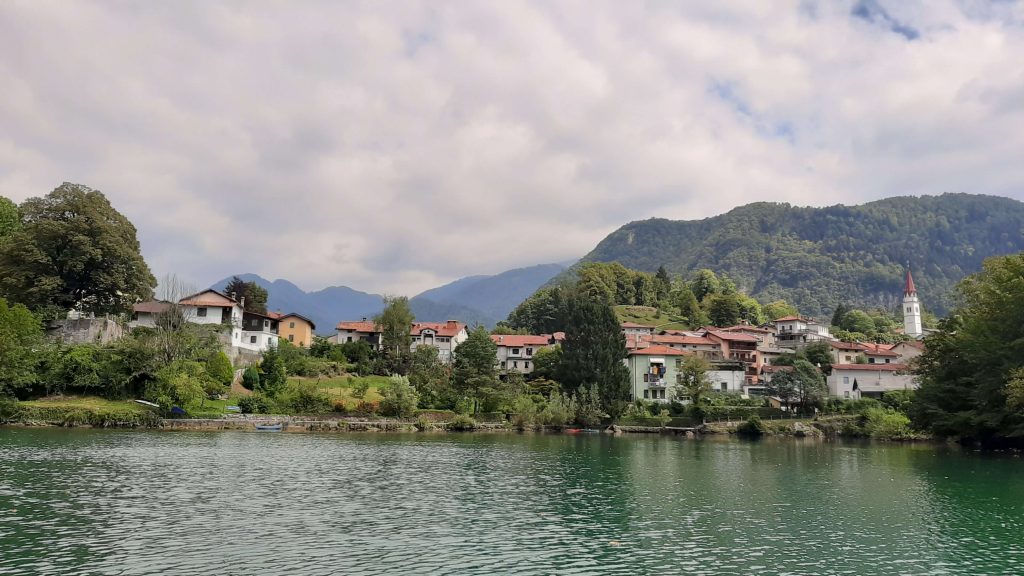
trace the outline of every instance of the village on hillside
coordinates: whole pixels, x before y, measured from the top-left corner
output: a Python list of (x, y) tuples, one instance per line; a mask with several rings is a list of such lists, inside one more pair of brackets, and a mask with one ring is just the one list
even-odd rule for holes
[[(816, 367), (825, 372), (829, 396), (842, 399), (881, 398), (885, 392), (916, 389), (911, 363), (924, 352), (921, 305), (911, 272), (907, 269), (903, 297), (904, 333), (909, 339), (895, 344), (844, 342), (834, 337), (826, 324), (798, 315), (780, 317), (762, 325), (705, 326), (692, 330), (665, 329), (661, 326), (630, 322), (620, 323), (628, 355), (624, 362), (629, 369), (631, 400), (666, 402), (677, 399), (675, 389), (682, 380), (680, 372), (685, 357), (699, 357), (708, 362), (707, 379), (715, 392), (765, 398), (773, 407), (784, 408), (788, 399), (770, 395), (770, 385), (774, 374), (793, 371), (791, 363), (777, 364), (777, 360), (814, 345), (828, 345), (829, 361)], [(223, 333), (221, 345), (235, 363), (258, 362), (261, 354), (283, 339), (305, 349), (314, 343), (316, 326), (309, 318), (297, 313), (268, 312), (264, 314), (245, 310), (244, 300), (210, 289), (180, 299), (176, 305), (187, 322), (231, 326)], [(503, 378), (514, 372), (528, 378), (534, 369), (533, 360), (541, 350), (559, 346), (567, 336), (562, 331), (551, 334), (491, 334), (496, 350), (495, 362)], [(467, 340), (470, 327), (456, 319), (443, 322), (413, 322), (410, 327), (411, 351), (421, 346), (435, 347), (439, 361), (450, 366), (457, 346)], [(341, 320), (328, 341), (334, 344), (364, 342), (377, 352), (382, 346), (382, 327), (371, 319)], [(168, 310), (172, 303), (156, 300), (135, 304), (129, 328), (156, 326), (158, 316)]]

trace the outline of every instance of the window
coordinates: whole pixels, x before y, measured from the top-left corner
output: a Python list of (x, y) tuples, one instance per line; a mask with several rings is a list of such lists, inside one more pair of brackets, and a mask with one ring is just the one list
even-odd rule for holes
[(844, 398), (849, 399), (850, 397), (850, 392), (848, 391), (844, 391)]
[(529, 369), (530, 368), (530, 364), (529, 361), (525, 361), (524, 363), (524, 367), (525, 369)]
[(351, 342), (353, 341), (351, 336), (348, 336), (346, 342)]
[(660, 397), (660, 399), (665, 399), (666, 397), (666, 393), (664, 389), (663, 389), (659, 391)]
[(875, 358), (868, 358), (868, 363), (873, 364), (875, 363)]
[(517, 361), (513, 361), (513, 368), (516, 369), (518, 368), (518, 363)]
[(516, 356), (520, 355), (520, 349), (518, 348), (513, 348), (511, 352), (511, 354)]
[(650, 397), (650, 390), (645, 389), (644, 392), (644, 397), (645, 399), (649, 399)]
[(294, 336), (295, 335), (291, 334), (287, 336), (289, 337), (288, 338), (289, 342), (294, 342)]
[(533, 348), (526, 348), (526, 355), (528, 356), (532, 356), (533, 354)]
[(255, 344), (257, 341), (257, 337), (255, 336), (250, 336), (250, 343)]
[(269, 328), (269, 320), (264, 320), (263, 323), (263, 327), (266, 328), (264, 329)]
[(201, 308), (197, 308), (197, 317), (206, 317), (207, 315), (207, 308), (203, 307), (199, 307)]
[(888, 358), (886, 358), (885, 361), (886, 364), (889, 364), (890, 363), (890, 359)]
[(844, 376), (843, 379), (843, 384), (849, 384), (849, 378), (848, 376)]
[(727, 391), (728, 389), (728, 385), (726, 382), (722, 382), (720, 386), (721, 386), (721, 391)]
[(289, 323), (289, 328), (294, 329), (295, 327), (295, 323), (294, 321)]

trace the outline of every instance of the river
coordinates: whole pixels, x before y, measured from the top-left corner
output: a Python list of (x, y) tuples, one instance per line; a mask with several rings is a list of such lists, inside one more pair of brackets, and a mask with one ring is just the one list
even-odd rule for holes
[(240, 574), (626, 574), (807, 574), (1024, 574), (1024, 460), (1010, 455), (993, 456), (930, 445), (839, 444), (810, 440), (693, 440), (654, 436), (471, 434), (460, 435), (209, 433), (0, 428), (0, 574)]

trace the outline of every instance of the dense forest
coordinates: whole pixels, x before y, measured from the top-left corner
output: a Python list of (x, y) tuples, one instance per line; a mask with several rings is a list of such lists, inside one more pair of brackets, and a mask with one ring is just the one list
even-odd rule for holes
[(725, 214), (697, 221), (648, 220), (630, 223), (609, 235), (583, 261), (618, 262), (632, 269), (653, 272), (663, 265), (670, 273), (688, 276), (699, 269), (711, 269), (732, 279), (740, 291), (764, 302), (787, 300), (805, 314), (827, 317), (841, 302), (863, 308), (894, 308), (902, 294), (904, 268), (909, 262), (926, 308), (943, 316), (951, 307), (953, 286), (964, 277), (979, 270), (985, 257), (1024, 251), (1024, 203), (1006, 198), (965, 194), (946, 194), (939, 196), (889, 198), (857, 206), (806, 208), (777, 203), (756, 203), (738, 207)]

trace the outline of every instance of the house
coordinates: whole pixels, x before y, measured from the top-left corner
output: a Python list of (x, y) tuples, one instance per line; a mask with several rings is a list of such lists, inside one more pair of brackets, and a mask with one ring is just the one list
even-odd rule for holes
[(261, 352), (277, 345), (278, 337), (278, 321), (274, 314), (261, 314), (253, 312), (245, 311), (242, 318), (242, 334), (240, 347)]
[(898, 358), (897, 362), (903, 364), (911, 364), (917, 358), (923, 354), (925, 350), (923, 341), (908, 341), (906, 342), (901, 342), (897, 344), (889, 346), (889, 350), (897, 354)]
[(749, 325), (750, 324), (742, 324), (720, 329), (725, 332), (735, 332), (748, 335), (757, 338), (758, 346), (775, 347), (777, 343), (776, 340), (776, 331), (774, 325), (770, 325), (765, 327)]
[(621, 322), (622, 333), (627, 336), (634, 335), (653, 335), (655, 327), (654, 326), (630, 322)]
[(627, 349), (636, 349), (654, 345), (661, 345), (680, 350), (694, 353), (710, 361), (718, 361), (723, 359), (721, 344), (713, 341), (703, 336), (683, 335), (676, 333), (663, 333), (649, 336), (637, 335), (627, 336), (626, 341)]
[(767, 364), (763, 364), (758, 369), (758, 377), (755, 383), (749, 383), (743, 387), (743, 393), (749, 396), (768, 396), (768, 388), (774, 375), (780, 372), (791, 372), (795, 369), (791, 366), (785, 365), (778, 366)]
[[(236, 347), (242, 345), (242, 330), (243, 308), (239, 302), (220, 292), (212, 289), (208, 289), (179, 300), (177, 305), (184, 320), (196, 324), (225, 326), (230, 328), (230, 345)], [(133, 319), (128, 326), (132, 328), (143, 326), (152, 327), (156, 325), (156, 319), (159, 314), (170, 310), (171, 302), (154, 300), (137, 304), (133, 308)]]
[(852, 342), (832, 341), (830, 345), (833, 364), (853, 364), (858, 362), (857, 358), (862, 356), (866, 350), (866, 346), (860, 343)]
[(421, 345), (435, 346), (438, 350), (438, 359), (445, 363), (450, 363), (452, 359), (452, 353), (457, 346), (468, 338), (468, 333), (464, 324), (454, 320), (449, 320), (443, 323), (423, 322), (414, 323), (411, 328), (412, 342), (410, 349), (414, 350)]
[(748, 385), (748, 367), (742, 363), (736, 362), (722, 362), (718, 363), (712, 363), (712, 367), (705, 374), (711, 385), (712, 390), (717, 392), (738, 393), (744, 393), (744, 387)]
[(888, 345), (882, 344), (867, 343), (862, 345), (864, 346), (864, 354), (868, 364), (892, 364), (899, 363), (899, 354), (891, 350)]
[(375, 350), (379, 350), (381, 345), (381, 338), (382, 332), (378, 326), (373, 322), (364, 317), (361, 321), (341, 321), (336, 327), (337, 333), (333, 338), (336, 344), (341, 344), (358, 341), (365, 341)]
[(831, 374), (827, 380), (830, 395), (846, 399), (869, 398), (880, 398), (883, 393), (888, 391), (916, 389), (917, 385), (915, 377), (909, 373), (908, 365), (895, 363), (883, 364), (833, 364)]
[(831, 334), (827, 325), (817, 322), (812, 318), (806, 318), (799, 316), (789, 316), (777, 319), (773, 323), (776, 329), (776, 337), (779, 346), (789, 348), (802, 348), (811, 343), (825, 341), (830, 341), (834, 339)]
[(552, 347), (564, 339), (564, 333), (557, 333), (553, 335), (544, 334), (540, 335), (491, 335), (491, 340), (497, 345), (497, 358), (499, 369), (504, 373), (511, 371), (516, 371), (523, 374), (529, 374), (534, 370), (533, 357), (540, 349)]
[(673, 398), (673, 388), (677, 382), (682, 358), (686, 353), (680, 350), (660, 345), (653, 345), (636, 349), (630, 351), (625, 361), (629, 370), (632, 399), (656, 400), (662, 402), (667, 402)]
[(722, 350), (722, 354), (725, 360), (748, 364), (752, 364), (756, 362), (756, 350), (759, 342), (757, 338), (750, 335), (737, 332), (730, 332), (714, 329), (707, 329), (705, 336), (711, 341), (719, 344)]
[(312, 344), (315, 330), (315, 325), (313, 321), (301, 315), (294, 313), (289, 313), (279, 317), (278, 332), (280, 338), (287, 340), (297, 346), (307, 348)]

